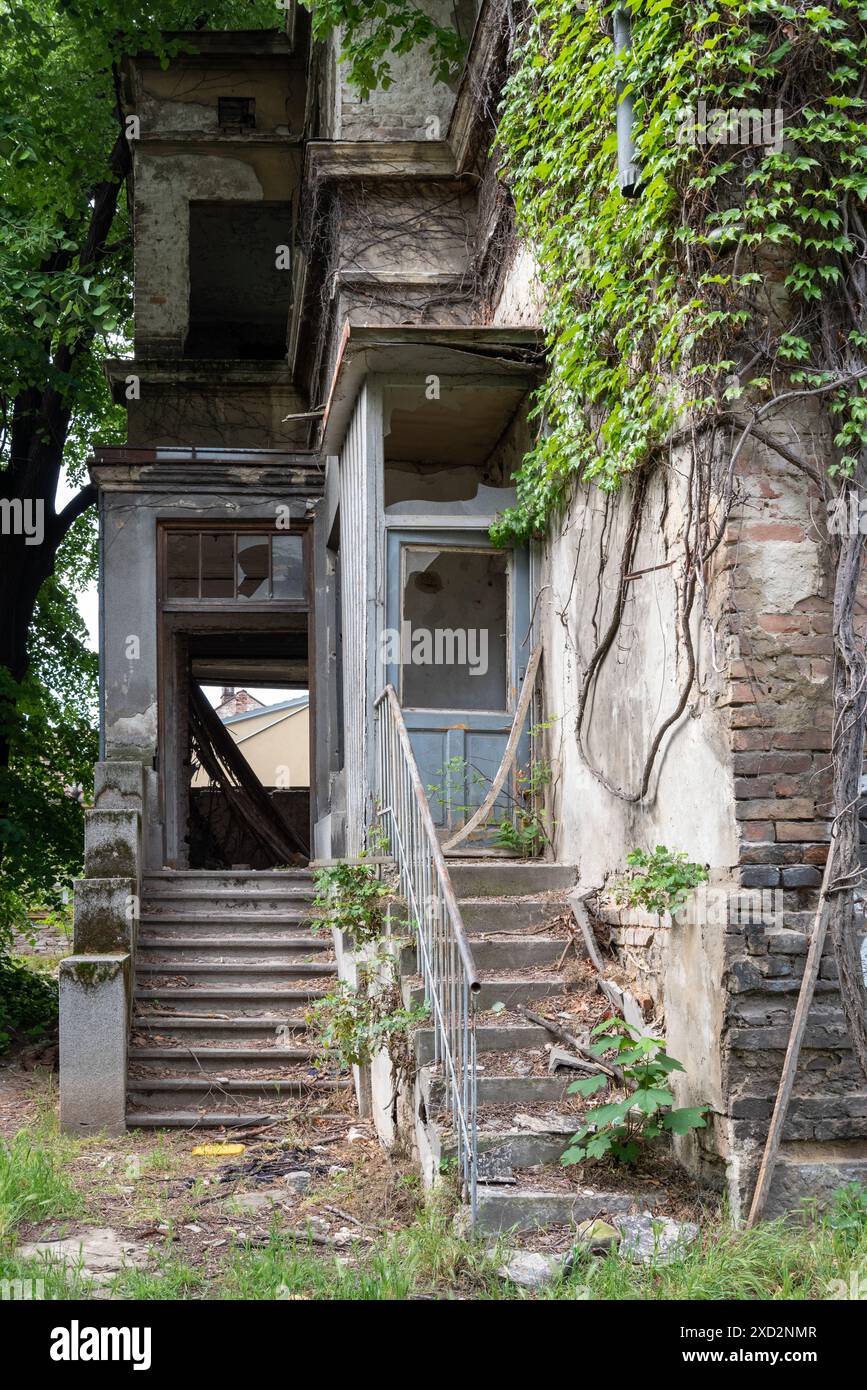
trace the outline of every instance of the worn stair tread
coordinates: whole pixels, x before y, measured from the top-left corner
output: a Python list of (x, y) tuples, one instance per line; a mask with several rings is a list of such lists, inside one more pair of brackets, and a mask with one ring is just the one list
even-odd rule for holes
[(212, 1018), (206, 1015), (180, 1015), (156, 1013), (152, 1014), (137, 1014), (132, 1021), (133, 1032), (139, 1029), (147, 1030), (162, 1027), (170, 1029), (202, 1029), (209, 1026), (215, 1030), (242, 1031), (257, 1028), (273, 1030), (284, 1028), (301, 1031), (309, 1030), (309, 1025), (303, 1017), (295, 1016), (265, 1015), (242, 1017)]
[(275, 879), (287, 879), (299, 877), (312, 877), (314, 870), (307, 866), (289, 866), (282, 868), (258, 869), (231, 868), (215, 869), (173, 868), (167, 867), (148, 869), (144, 876), (146, 880), (156, 879), (167, 880), (187, 879), (200, 881), (206, 885), (215, 878), (229, 878), (262, 880)]
[(480, 1182), (477, 1189), (478, 1205), (475, 1225), (482, 1233), (497, 1234), (509, 1231), (522, 1232), (549, 1225), (570, 1225), (602, 1216), (627, 1214), (635, 1205), (659, 1199), (657, 1194), (623, 1191), (573, 1190), (567, 1193), (561, 1189), (548, 1191), (519, 1185), (506, 1187)]
[(129, 1077), (127, 1086), (128, 1094), (159, 1092), (196, 1091), (212, 1092), (218, 1081), (220, 1089), (229, 1093), (270, 1089), (287, 1091), (293, 1088), (312, 1089), (330, 1091), (345, 1089), (352, 1084), (349, 1080), (312, 1077), (288, 1077), (266, 1076), (259, 1078), (206, 1077), (192, 1075), (188, 1077)]
[(162, 962), (136, 961), (136, 974), (185, 975), (195, 973), (269, 975), (329, 976), (336, 974), (336, 965), (332, 963), (322, 963), (299, 962), (295, 963), (266, 961), (258, 962), (229, 962), (200, 960), (184, 962)]
[(210, 923), (217, 927), (230, 926), (234, 923), (276, 925), (281, 924), (309, 923), (316, 915), (310, 908), (300, 905), (293, 907), (272, 907), (267, 910), (256, 910), (248, 905), (232, 909), (224, 908), (218, 911), (202, 907), (198, 900), (192, 899), (190, 910), (179, 910), (176, 902), (158, 910), (153, 902), (143, 901), (139, 925), (152, 925), (159, 926), (176, 921), (182, 925), (198, 923)]
[(148, 1111), (128, 1110), (126, 1116), (127, 1128), (181, 1128), (185, 1129), (208, 1128), (229, 1129), (273, 1124), (285, 1119), (284, 1115), (275, 1112), (201, 1111)]
[(285, 1063), (303, 1063), (313, 1061), (318, 1055), (315, 1050), (307, 1048), (227, 1048), (203, 1046), (197, 1047), (133, 1047), (129, 1049), (129, 1060), (134, 1063), (153, 1061), (164, 1062), (169, 1058), (175, 1057), (186, 1060), (191, 1056), (203, 1064), (221, 1061), (240, 1061), (270, 1065)]
[(250, 986), (239, 987), (225, 986), (216, 987), (200, 986), (196, 988), (182, 986), (174, 987), (135, 988), (134, 997), (141, 999), (171, 999), (194, 998), (205, 1000), (234, 999), (247, 1000), (285, 998), (295, 1000), (317, 999), (325, 996), (325, 991), (310, 989), (282, 988), (278, 985), (264, 986)]
[(231, 938), (199, 935), (183, 936), (160, 936), (140, 932), (138, 940), (139, 950), (184, 949), (226, 949), (287, 948), (293, 951), (302, 950), (323, 952), (332, 950), (332, 943), (323, 937), (309, 936), (252, 936), (235, 939)]

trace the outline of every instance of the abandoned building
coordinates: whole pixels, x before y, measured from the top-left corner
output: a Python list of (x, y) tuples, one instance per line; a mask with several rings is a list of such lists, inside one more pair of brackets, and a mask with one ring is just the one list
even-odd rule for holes
[[(420, 51), (394, 60), (394, 86), (360, 101), (339, 63), (339, 42), (311, 43), (307, 14), (290, 5), (285, 32), (195, 32), (166, 68), (142, 52), (123, 71), (124, 112), (134, 118), (135, 357), (105, 363), (115, 399), (127, 409), (128, 444), (96, 449), (90, 466), (100, 502), (101, 753), (75, 905), (75, 953), (61, 972), (61, 1108), (68, 1129), (239, 1124), (272, 1112), (278, 1099), (346, 1082), (311, 1069), (304, 1012), (338, 970), (352, 979), (351, 952), (310, 930), (311, 863), (358, 857), (380, 823), (417, 938), (405, 997), (429, 1000), (407, 1123), (428, 1178), (450, 1153), (462, 1164), (486, 1230), (596, 1214), (555, 1180), (564, 1125), (486, 1127), (486, 1106), (550, 1115), (570, 1077), (498, 1071), (498, 1057), (543, 1045), (547, 1034), (515, 1011), (558, 993), (564, 936), (543, 931), (576, 890), (602, 889), (635, 846), (670, 845), (709, 867), (711, 891), (760, 894), (748, 921), (696, 908), (676, 924), (598, 906), (643, 1021), (664, 1018), (681, 1104), (709, 1103), (710, 1124), (681, 1145), (682, 1162), (743, 1206), (749, 1199), (782, 1068), (828, 836), (829, 602), (807, 482), (757, 443), (738, 463), (745, 497), (706, 582), (713, 625), (695, 622), (698, 684), (665, 739), (650, 799), (618, 799), (610, 787), (635, 787), (662, 707), (674, 705), (683, 677), (672, 633), (679, 615), (666, 561), (684, 521), (678, 477), (649, 481), (628, 599), (630, 639), (600, 667), (582, 749), (573, 729), (582, 677), (614, 597), (599, 554), (619, 555), (630, 507), (581, 486), (545, 539), (496, 549), (488, 528), (514, 497), (512, 474), (529, 446), (531, 396), (545, 369), (539, 288), (489, 151), (509, 36), (501, 4), (460, 5), (468, 43), (467, 67), (454, 89), (432, 79)], [(777, 1212), (867, 1170), (867, 1089), (849, 1047), (829, 957), (822, 964), (769, 1207)], [(202, 687), (309, 693), (308, 782), (251, 777)], [(495, 850), (484, 826), (460, 832), (490, 791), (511, 744), (499, 806), (533, 756), (551, 764), (544, 796), (551, 841), (535, 858)], [(485, 1182), (484, 1155), (501, 1151), (520, 1174), (511, 1187)], [(520, 1170), (547, 1166), (552, 1180), (521, 1187)], [(377, 1070), (358, 1086), (377, 1107)], [(808, 416), (777, 427), (814, 431)], [(375, 1116), (386, 1140), (396, 1117)]]

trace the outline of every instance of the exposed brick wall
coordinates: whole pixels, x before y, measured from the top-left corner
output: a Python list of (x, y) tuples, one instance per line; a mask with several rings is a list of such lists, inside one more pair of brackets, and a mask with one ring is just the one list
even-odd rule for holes
[[(769, 922), (728, 926), (725, 982), (728, 993), (722, 1057), (727, 1119), (716, 1131), (722, 1155), (739, 1154), (739, 1200), (748, 1200), (767, 1133), (793, 1019), (828, 846), (831, 787), (832, 674), (831, 605), (821, 505), (802, 476), (764, 448), (756, 448), (743, 470), (744, 504), (733, 519), (726, 545), (732, 584), (732, 655), (727, 693), (739, 843), (738, 879), (742, 887), (774, 890), (777, 908)], [(852, 1056), (836, 984), (836, 966), (829, 946), (823, 957), (783, 1138), (787, 1153), (797, 1157), (800, 1145), (836, 1145), (867, 1138), (867, 1083)], [(823, 443), (818, 432), (795, 420), (785, 422), (805, 453)]]

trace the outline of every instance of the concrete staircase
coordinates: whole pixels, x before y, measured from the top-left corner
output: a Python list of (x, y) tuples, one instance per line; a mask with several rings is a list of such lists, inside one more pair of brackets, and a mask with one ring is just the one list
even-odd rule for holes
[[(546, 1045), (554, 1041), (548, 1031), (525, 1020), (518, 1011), (522, 1004), (536, 1010), (543, 1000), (556, 1011), (557, 997), (565, 992), (564, 974), (555, 969), (567, 942), (562, 930), (545, 931), (545, 924), (567, 911), (566, 895), (576, 881), (573, 867), (543, 863), (453, 862), (448, 866), (483, 986), (477, 1002), (479, 1176), (477, 1225), (487, 1233), (569, 1223), (597, 1216), (601, 1204), (598, 1194), (580, 1194), (565, 1178), (558, 1161), (577, 1125), (565, 1092), (578, 1073), (563, 1071), (549, 1075)], [(417, 1063), (421, 1064), (416, 1085), (417, 1139), (428, 1174), (448, 1165), (455, 1148), (443, 1102), (444, 1091), (441, 1073), (432, 1066), (433, 1031), (423, 1027), (416, 1032)], [(404, 998), (418, 1003), (422, 996), (420, 981), (413, 975), (414, 955), (410, 954), (404, 966)], [(627, 1194), (605, 1194), (607, 1211), (628, 1210), (634, 1196)]]
[(265, 872), (162, 871), (145, 877), (135, 965), (133, 1028), (128, 1071), (127, 1122), (130, 1127), (215, 1127), (248, 1125), (276, 1120), (287, 1101), (348, 1086), (347, 1079), (315, 1068), (305, 1015), (308, 1005), (326, 993), (335, 975), (330, 932), (314, 935), (311, 929), (313, 885), (307, 869)]

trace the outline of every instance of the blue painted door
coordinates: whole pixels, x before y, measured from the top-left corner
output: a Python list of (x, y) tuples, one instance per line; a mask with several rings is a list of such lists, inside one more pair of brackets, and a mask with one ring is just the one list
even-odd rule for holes
[[(529, 653), (530, 602), (528, 553), (524, 547), (503, 550), (492, 547), (485, 531), (389, 531), (387, 545), (387, 626), (383, 648), (388, 680), (397, 692), (436, 826), (445, 838), (462, 826), (483, 799), (501, 763)], [(514, 770), (497, 804), (494, 818), (509, 814), (516, 791)], [(530, 739), (525, 730), (518, 753), (517, 766), (527, 766)], [(474, 834), (473, 841), (491, 841), (491, 831)]]

